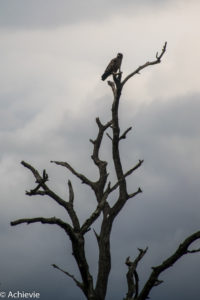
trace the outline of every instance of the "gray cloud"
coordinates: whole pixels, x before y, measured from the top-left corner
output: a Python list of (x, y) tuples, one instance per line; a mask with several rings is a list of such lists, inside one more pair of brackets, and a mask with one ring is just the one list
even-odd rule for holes
[(70, 1), (58, 0), (60, 1), (50, 0), (44, 0), (39, 3), (32, 1), (19, 0), (18, 3), (8, 0), (5, 2), (1, 2), (0, 7), (0, 26), (11, 27), (24, 27), (28, 28), (33, 27), (39, 28), (44, 27), (60, 26), (66, 24), (92, 21), (96, 21), (115, 15), (116, 13), (129, 14), (131, 9), (133, 15), (136, 13), (135, 9), (140, 9), (148, 6), (150, 7), (153, 5), (161, 7), (170, 1), (168, 0), (152, 0), (134, 1), (134, 5), (131, 0), (119, 1), (121, 0), (112, 0), (108, 2), (104, 1), (96, 1), (88, 0), (83, 2), (79, 0)]

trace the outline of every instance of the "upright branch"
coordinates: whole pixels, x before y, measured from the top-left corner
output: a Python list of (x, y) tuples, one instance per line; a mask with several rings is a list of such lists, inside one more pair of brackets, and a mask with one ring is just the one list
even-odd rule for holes
[(97, 201), (100, 203), (104, 194), (104, 190), (106, 182), (108, 177), (107, 168), (107, 162), (103, 160), (100, 159), (99, 154), (100, 149), (102, 142), (103, 137), (105, 132), (112, 124), (112, 120), (108, 122), (104, 125), (101, 122), (99, 118), (96, 118), (96, 122), (98, 126), (98, 134), (96, 139), (94, 140), (90, 139), (90, 140), (93, 145), (93, 152), (91, 156), (92, 159), (94, 163), (98, 168), (99, 172), (99, 178), (97, 182), (96, 183), (96, 188), (95, 192)]
[[(148, 249), (148, 246), (145, 250), (141, 249), (137, 249), (139, 250), (139, 253), (135, 260), (133, 261), (130, 260), (130, 257), (127, 257), (126, 262), (125, 262), (128, 267), (128, 271), (126, 275), (128, 288), (128, 291), (124, 300), (129, 300), (136, 299), (138, 295), (139, 285), (139, 277), (136, 269), (139, 262), (143, 257), (146, 253)], [(133, 297), (134, 294), (134, 299)]]

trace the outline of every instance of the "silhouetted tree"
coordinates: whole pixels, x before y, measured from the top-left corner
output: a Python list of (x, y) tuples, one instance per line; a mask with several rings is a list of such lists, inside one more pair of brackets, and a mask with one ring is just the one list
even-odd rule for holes
[[(75, 276), (53, 264), (53, 267), (60, 270), (73, 279), (76, 284), (82, 291), (88, 300), (104, 300), (106, 296), (108, 280), (111, 268), (111, 262), (110, 239), (113, 222), (125, 205), (127, 201), (142, 192), (141, 188), (133, 192), (128, 192), (127, 187), (127, 177), (137, 170), (142, 164), (144, 160), (139, 160), (136, 164), (128, 170), (124, 172), (121, 160), (119, 145), (122, 140), (126, 138), (128, 133), (131, 129), (131, 126), (121, 134), (119, 125), (118, 112), (121, 94), (124, 86), (132, 77), (138, 74), (143, 69), (153, 65), (159, 64), (166, 50), (167, 43), (165, 43), (160, 54), (157, 53), (155, 60), (147, 62), (139, 67), (123, 79), (121, 70), (117, 73), (113, 74), (113, 81), (108, 81), (108, 84), (111, 88), (113, 94), (112, 113), (112, 119), (103, 125), (98, 117), (96, 120), (98, 131), (96, 139), (90, 140), (93, 146), (93, 152), (91, 157), (94, 163), (98, 167), (99, 176), (97, 180), (92, 180), (75, 170), (68, 162), (52, 161), (51, 162), (66, 168), (93, 191), (97, 202), (96, 208), (88, 218), (81, 224), (78, 216), (74, 208), (74, 194), (72, 184), (68, 180), (69, 194), (69, 198), (67, 201), (63, 199), (51, 189), (47, 186), (48, 176), (45, 170), (41, 174), (31, 165), (24, 161), (21, 162), (23, 166), (29, 169), (36, 179), (36, 187), (25, 193), (30, 196), (37, 195), (46, 195), (50, 197), (66, 211), (72, 221), (69, 223), (65, 222), (59, 218), (54, 217), (48, 218), (40, 217), (19, 219), (10, 223), (13, 226), (24, 223), (29, 224), (39, 222), (43, 224), (53, 224), (58, 226), (64, 230), (71, 242), (74, 257), (80, 272), (81, 277), (81, 281), (77, 280)], [(152, 288), (162, 283), (158, 276), (164, 271), (170, 267), (185, 254), (198, 252), (200, 249), (190, 250), (188, 248), (194, 241), (200, 238), (200, 230), (186, 239), (169, 258), (156, 267), (152, 267), (152, 271), (144, 285), (140, 289), (138, 284), (139, 278), (137, 271), (138, 264), (145, 254), (148, 248), (139, 250), (138, 256), (133, 260), (128, 257), (125, 262), (128, 269), (126, 276), (127, 280), (127, 292), (123, 300), (143, 300), (147, 299)], [(99, 251), (98, 262), (98, 270), (96, 282), (95, 283), (86, 257), (85, 246), (85, 235), (101, 214), (102, 219), (99, 233), (95, 232), (97, 242)], [(99, 154), (102, 143), (103, 136), (108, 128), (112, 128), (112, 135), (107, 134), (111, 141), (112, 145), (112, 158), (117, 180), (113, 185), (108, 179), (109, 175), (107, 171), (108, 162), (101, 159)], [(111, 206), (108, 201), (109, 197), (116, 190), (115, 203)]]

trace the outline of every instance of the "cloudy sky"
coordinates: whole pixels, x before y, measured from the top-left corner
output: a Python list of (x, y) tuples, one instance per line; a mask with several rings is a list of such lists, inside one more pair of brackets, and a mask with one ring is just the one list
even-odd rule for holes
[[(121, 99), (120, 116), (122, 130), (133, 125), (133, 130), (123, 144), (121, 149), (125, 169), (136, 163), (138, 159), (144, 159), (144, 166), (128, 181), (131, 192), (139, 186), (143, 189), (143, 194), (129, 202), (114, 225), (112, 238), (113, 266), (109, 284), (107, 299), (122, 299), (126, 292), (125, 269), (124, 261), (127, 256), (135, 257), (138, 248), (149, 246), (149, 250), (142, 262), (139, 271), (142, 284), (150, 272), (152, 266), (159, 264), (170, 255), (187, 236), (200, 229), (200, 210), (199, 191), (200, 161), (199, 157), (200, 141), (199, 117), (200, 107), (200, 83), (199, 79), (200, 59), (200, 22), (199, 18), (200, 4), (198, 0), (185, 1), (181, 0), (112, 0), (108, 1), (88, 0), (82, 1), (52, 0), (32, 1), (23, 0), (13, 1), (0, 1), (0, 55), (1, 59), (0, 86), (0, 139), (1, 143), (0, 159), (1, 211), (0, 226), (1, 239), (0, 252), (0, 279), (2, 291), (35, 291), (40, 293), (42, 300), (86, 299), (70, 279), (51, 267), (52, 262), (77, 275), (77, 269), (72, 257), (70, 244), (62, 231), (52, 226), (39, 224), (10, 227), (9, 222), (18, 218), (40, 216), (50, 217), (55, 216), (65, 218), (64, 212), (48, 198), (30, 197), (25, 196), (25, 191), (34, 187), (33, 176), (19, 164), (21, 160), (25, 160), (41, 170), (45, 168), (49, 174), (51, 187), (63, 197), (67, 197), (66, 182), (70, 178), (74, 186), (76, 206), (80, 219), (84, 220), (95, 206), (95, 200), (89, 190), (83, 186), (68, 172), (60, 167), (50, 164), (50, 160), (61, 160), (68, 161), (79, 170), (89, 176), (96, 176), (96, 171), (90, 158), (92, 148), (89, 139), (94, 138), (97, 130), (94, 120), (98, 115), (103, 122), (110, 120), (110, 108), (112, 97), (109, 87), (100, 78), (109, 60), (119, 52), (124, 54), (122, 69), (124, 76), (145, 62), (154, 59), (157, 51), (161, 51), (164, 41), (168, 42), (167, 52), (161, 64), (146, 69), (127, 83)], [(195, 254), (182, 258), (176, 265), (160, 277), (165, 282), (151, 292), (151, 299), (199, 300), (200, 291), (199, 280), (200, 254)], [(95, 275), (97, 249), (95, 245), (95, 239), (91, 232), (86, 240), (91, 268)], [(105, 138), (102, 154), (103, 159), (109, 159), (110, 142)]]

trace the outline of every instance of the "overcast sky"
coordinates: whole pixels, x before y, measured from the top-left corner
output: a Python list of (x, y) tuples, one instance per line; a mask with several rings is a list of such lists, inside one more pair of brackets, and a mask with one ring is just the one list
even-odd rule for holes
[[(75, 205), (82, 221), (95, 208), (95, 199), (90, 191), (68, 172), (60, 167), (50, 164), (50, 160), (63, 160), (69, 162), (80, 171), (91, 177), (97, 174), (90, 158), (92, 149), (89, 139), (94, 138), (97, 131), (95, 119), (98, 115), (103, 122), (109, 121), (112, 98), (111, 90), (106, 83), (101, 81), (101, 76), (109, 61), (120, 51), (124, 54), (122, 68), (124, 76), (145, 62), (154, 59), (157, 51), (161, 51), (165, 41), (169, 43), (161, 64), (146, 69), (128, 82), (124, 89), (120, 105), (120, 119), (122, 130), (133, 125), (133, 130), (123, 142), (121, 150), (125, 170), (143, 158), (145, 164), (127, 181), (131, 193), (141, 186), (143, 193), (129, 202), (114, 224), (112, 237), (113, 265), (109, 283), (107, 299), (123, 299), (126, 292), (125, 274), (127, 270), (124, 263), (126, 256), (135, 257), (138, 248), (149, 246), (149, 250), (142, 262), (139, 270), (141, 285), (151, 271), (151, 267), (159, 264), (170, 255), (187, 236), (200, 229), (200, 186), (199, 182), (200, 168), (199, 150), (200, 146), (200, 83), (199, 79), (200, 59), (200, 2), (196, 0), (124, 0), (100, 0), (71, 1), (57, 0), (28, 1), (24, 0), (0, 2), (0, 55), (1, 59), (0, 86), (0, 138), (1, 142), (0, 161), (1, 208), (0, 229), (1, 238), (0, 253), (0, 273), (1, 291), (39, 291), (42, 300), (86, 299), (70, 279), (50, 266), (54, 263), (79, 277), (72, 255), (70, 243), (61, 230), (53, 226), (37, 224), (10, 227), (9, 222), (18, 218), (43, 216), (48, 217), (57, 216), (65, 219), (64, 211), (48, 198), (27, 197), (24, 191), (34, 187), (34, 179), (30, 173), (20, 165), (20, 160), (25, 160), (41, 170), (45, 168), (49, 174), (51, 187), (62, 196), (67, 198), (66, 181), (71, 178), (75, 192)], [(199, 280), (200, 254), (195, 254), (182, 258), (176, 265), (161, 276), (165, 282), (151, 292), (151, 299), (199, 300), (200, 289)], [(95, 246), (95, 238), (92, 232), (88, 233), (87, 246), (91, 269), (95, 274), (97, 250)], [(110, 141), (106, 138), (101, 154), (103, 159), (109, 159)]]

